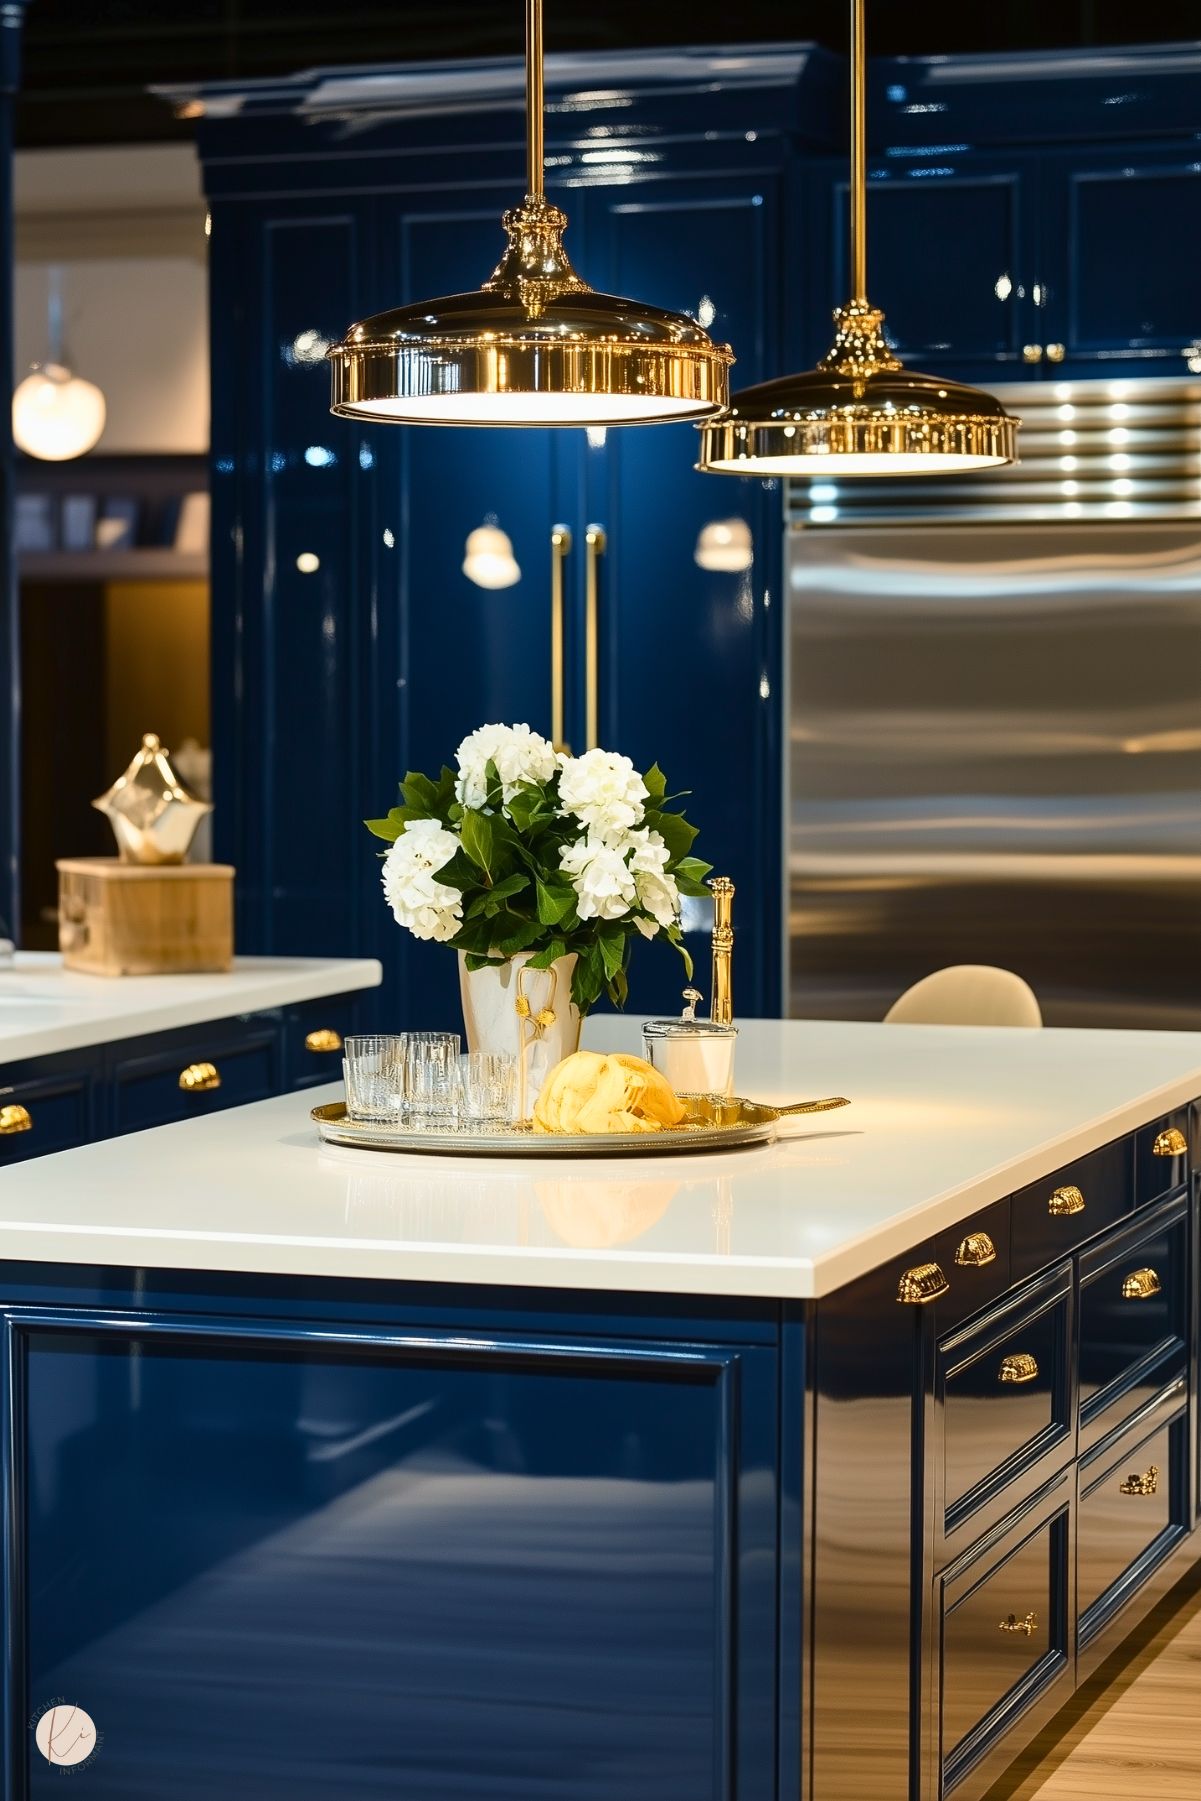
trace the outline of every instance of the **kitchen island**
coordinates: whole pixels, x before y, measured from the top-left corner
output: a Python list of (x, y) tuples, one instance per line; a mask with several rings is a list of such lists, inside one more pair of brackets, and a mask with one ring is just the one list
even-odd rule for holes
[[(1197, 1146), (1201, 1036), (744, 1023), (738, 1088), (760, 1100), (848, 1094), (847, 1110), (790, 1123), (776, 1145), (714, 1156), (526, 1163), (384, 1155), (319, 1147), (307, 1113), (324, 1088), (41, 1159), (0, 1178), (4, 1338), (8, 1793), (41, 1801), (58, 1777), (36, 1751), (30, 1722), (59, 1697), (89, 1713), (102, 1736), (85, 1781), (110, 1801), (397, 1796), (857, 1801), (979, 1795), (1196, 1553)], [(596, 1019), (586, 1043), (631, 1046), (630, 1023)]]

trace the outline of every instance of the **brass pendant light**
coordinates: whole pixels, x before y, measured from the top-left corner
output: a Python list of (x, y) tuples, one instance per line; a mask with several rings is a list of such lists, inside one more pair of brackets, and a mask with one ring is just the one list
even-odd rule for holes
[(699, 469), (715, 473), (767, 476), (868, 476), (953, 473), (999, 467), (1015, 461), (1018, 422), (987, 392), (944, 379), (906, 371), (883, 339), (883, 314), (866, 295), (866, 164), (864, 0), (851, 0), (852, 119), (850, 199), (852, 298), (835, 312), (836, 335), (832, 348), (815, 370), (762, 383), (734, 396), (727, 413), (703, 425)]
[(526, 0), (527, 193), (521, 205), (503, 215), (509, 246), (482, 290), (403, 306), (356, 323), (331, 351), (333, 413), (345, 416), (411, 424), (479, 426), (605, 426), (704, 420), (728, 406), (731, 349), (714, 343), (692, 318), (593, 291), (574, 271), (561, 241), (568, 219), (544, 194), (542, 0)]

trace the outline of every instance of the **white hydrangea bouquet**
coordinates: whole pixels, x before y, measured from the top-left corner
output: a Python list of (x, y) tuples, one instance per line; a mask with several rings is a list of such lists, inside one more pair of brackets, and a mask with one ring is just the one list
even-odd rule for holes
[(681, 895), (708, 896), (703, 880), (711, 866), (690, 855), (696, 829), (675, 809), (658, 765), (640, 775), (629, 758), (597, 748), (577, 757), (560, 753), (527, 726), (494, 724), (473, 731), (458, 747), (455, 770), (444, 767), (438, 780), (410, 771), (401, 784), (403, 804), (366, 823), (372, 833), (389, 843), (381, 871), (385, 895), (397, 921), (419, 939), (450, 944), (461, 953), (468, 973), (517, 962), (530, 971), (570, 968), (570, 998), (582, 1018), (605, 992), (617, 1006), (626, 999), (628, 958), (633, 940), (662, 936), (678, 949), (692, 975), (680, 928)]

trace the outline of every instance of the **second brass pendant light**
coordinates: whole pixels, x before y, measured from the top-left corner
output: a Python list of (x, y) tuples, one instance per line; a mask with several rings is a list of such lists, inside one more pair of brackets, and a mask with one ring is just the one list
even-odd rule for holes
[(479, 291), (410, 304), (356, 323), (330, 352), (334, 414), (399, 423), (476, 426), (598, 426), (704, 420), (727, 406), (732, 351), (716, 344), (692, 318), (595, 291), (576, 274), (562, 244), (567, 218), (544, 194), (542, 0), (526, 0), (527, 193), (521, 204), (503, 216), (509, 244), (497, 268)]

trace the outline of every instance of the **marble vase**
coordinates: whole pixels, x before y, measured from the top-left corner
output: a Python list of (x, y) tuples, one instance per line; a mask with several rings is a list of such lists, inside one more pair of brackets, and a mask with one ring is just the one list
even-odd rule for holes
[(559, 959), (547, 969), (528, 969), (531, 953), (522, 953), (505, 962), (468, 972), (464, 953), (459, 953), (461, 1003), (468, 1051), (511, 1052), (517, 1059), (517, 1118), (528, 1119), (548, 1074), (558, 1063), (578, 1049), (583, 1018), (571, 998), (572, 977), (577, 959), (574, 953)]

